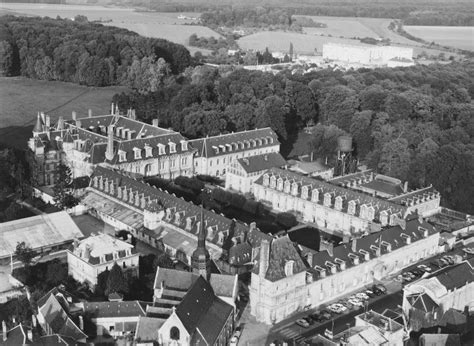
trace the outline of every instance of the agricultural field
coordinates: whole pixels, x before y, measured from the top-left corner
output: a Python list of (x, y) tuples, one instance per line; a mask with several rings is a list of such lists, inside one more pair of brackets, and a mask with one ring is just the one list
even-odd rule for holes
[(428, 42), (434, 42), (441, 45), (453, 47), (461, 49), (474, 51), (474, 27), (459, 27), (437, 26), (403, 26), (404, 30), (414, 36), (422, 39)]
[(188, 46), (188, 37), (194, 33), (200, 36), (208, 37), (213, 36), (217, 38), (221, 35), (206, 27), (192, 24), (197, 21), (190, 19), (177, 19), (181, 14), (189, 18), (195, 18), (199, 17), (200, 13), (174, 13), (140, 12), (132, 9), (113, 7), (78, 5), (60, 5), (38, 4), (10, 3), (2, 3), (0, 6), (0, 14), (21, 14), (35, 16), (47, 16), (53, 18), (59, 16), (62, 18), (73, 18), (77, 15), (84, 15), (91, 21), (99, 20), (104, 22), (104, 24), (128, 29), (144, 36), (158, 38), (163, 38), (176, 43), (186, 46), (192, 54), (197, 51), (204, 53), (209, 53), (209, 51)]
[(82, 86), (71, 83), (35, 80), (21, 77), (0, 77), (0, 141), (16, 147), (25, 147), (38, 112), (43, 112), (50, 115), (53, 123), (57, 120), (59, 115), (63, 115), (66, 119), (70, 119), (73, 110), (79, 115), (87, 115), (90, 108), (95, 115), (109, 113), (111, 100), (114, 94), (127, 91), (126, 87), (110, 87), (98, 88)]

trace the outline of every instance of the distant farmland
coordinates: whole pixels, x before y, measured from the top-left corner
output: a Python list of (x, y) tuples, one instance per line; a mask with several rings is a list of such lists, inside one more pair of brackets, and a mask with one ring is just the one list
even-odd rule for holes
[(428, 42), (434, 42), (441, 45), (453, 47), (461, 49), (474, 51), (474, 27), (458, 27), (436, 26), (404, 26), (405, 31), (414, 36), (422, 39)]
[(130, 9), (111, 7), (80, 5), (60, 5), (38, 4), (10, 3), (2, 3), (0, 14), (22, 14), (34, 16), (47, 16), (53, 18), (59, 16), (62, 18), (73, 18), (77, 15), (84, 15), (91, 21), (99, 20), (103, 21), (105, 25), (109, 25), (128, 29), (144, 36), (158, 38), (163, 38), (176, 43), (184, 45), (193, 53), (196, 51), (209, 52), (203, 49), (198, 49), (188, 46), (188, 40), (189, 36), (195, 33), (199, 36), (214, 37), (218, 38), (220, 35), (209, 28), (199, 25), (185, 25), (196, 22), (190, 19), (177, 19), (178, 15), (182, 14), (188, 17), (199, 17), (200, 13), (169, 13), (147, 12), (140, 12)]

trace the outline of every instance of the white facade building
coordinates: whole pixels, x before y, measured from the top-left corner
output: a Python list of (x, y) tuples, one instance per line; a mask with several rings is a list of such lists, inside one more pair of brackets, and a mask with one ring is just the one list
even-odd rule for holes
[(194, 159), (194, 174), (212, 175), (218, 177), (225, 177), (228, 166), (235, 160), (241, 158), (275, 152), (279, 152), (280, 146), (276, 133), (270, 128), (263, 128), (252, 130), (239, 132), (204, 138), (189, 141), (190, 145), (197, 150)]
[(75, 279), (80, 282), (86, 282), (93, 288), (97, 283), (97, 278), (99, 274), (107, 270), (111, 270), (115, 263), (121, 267), (124, 272), (131, 272), (131, 275), (138, 276), (139, 255), (135, 250), (133, 246), (125, 242), (105, 234), (98, 234), (100, 235), (91, 236), (79, 242), (75, 242), (72, 251), (67, 252), (68, 270), (69, 274)]
[(413, 48), (390, 46), (360, 45), (352, 45), (333, 43), (328, 43), (323, 45), (323, 59), (342, 62), (373, 66), (395, 66), (397, 60), (401, 62), (401, 65), (396, 66), (403, 66), (414, 65), (413, 58)]
[(251, 276), (250, 296), (251, 312), (258, 321), (268, 324), (279, 322), (293, 313), (301, 310), (305, 307), (317, 307), (348, 293), (375, 282), (423, 259), (433, 256), (438, 248), (439, 234), (434, 227), (415, 218), (377, 233), (370, 234), (359, 239), (354, 239), (351, 244), (345, 244), (307, 256), (306, 261), (309, 267), (305, 265), (298, 250), (287, 236), (268, 241), (262, 241), (258, 261)]

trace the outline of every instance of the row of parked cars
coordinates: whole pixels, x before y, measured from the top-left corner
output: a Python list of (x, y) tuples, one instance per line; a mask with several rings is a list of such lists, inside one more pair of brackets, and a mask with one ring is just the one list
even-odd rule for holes
[(395, 280), (403, 283), (407, 283), (412, 281), (420, 277), (425, 273), (429, 273), (433, 272), (433, 268), (437, 269), (446, 267), (455, 263), (454, 257), (450, 255), (446, 255), (429, 263), (429, 265), (422, 264), (411, 270), (398, 275)]
[(381, 295), (386, 293), (386, 287), (381, 284), (376, 284), (369, 289), (356, 293), (351, 296), (347, 298), (342, 299), (336, 303), (330, 304), (326, 309), (315, 312), (306, 317), (299, 319), (294, 323), (302, 327), (307, 328), (311, 325), (317, 322), (320, 323), (331, 319), (334, 314), (341, 314), (349, 310), (363, 307), (368, 300), (373, 297)]

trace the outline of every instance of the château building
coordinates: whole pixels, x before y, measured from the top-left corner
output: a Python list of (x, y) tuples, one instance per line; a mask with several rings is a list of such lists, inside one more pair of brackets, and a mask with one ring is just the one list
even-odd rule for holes
[(263, 128), (252, 130), (232, 133), (192, 140), (190, 140), (191, 146), (197, 150), (194, 159), (194, 174), (210, 175), (220, 177), (225, 177), (228, 166), (235, 160), (246, 157), (268, 153), (280, 152), (280, 143), (276, 134), (271, 128)]
[[(290, 171), (272, 167), (253, 183), (252, 189), (256, 200), (268, 204), (275, 210), (282, 212), (293, 212), (305, 222), (315, 223), (318, 228), (333, 231), (338, 231), (349, 236), (363, 232), (380, 230), (383, 226), (392, 226), (412, 212), (420, 211), (422, 216), (427, 216), (439, 211), (440, 194), (431, 187), (410, 192), (388, 199), (376, 196), (354, 189), (354, 185), (345, 185), (340, 181), (333, 183), (310, 178)], [(356, 181), (364, 181), (361, 177)]]
[(348, 293), (374, 283), (421, 260), (435, 255), (438, 249), (439, 234), (435, 227), (424, 221), (410, 216), (407, 220), (400, 221), (398, 225), (392, 226), (379, 232), (370, 234), (359, 239), (353, 239), (351, 243), (332, 247), (326, 250), (307, 254), (304, 259), (298, 249), (286, 235), (269, 241), (262, 241), (257, 262), (252, 273), (250, 289), (251, 312), (258, 321), (268, 324), (275, 323), (306, 307), (316, 308)]
[(51, 126), (49, 116), (42, 114), (38, 115), (37, 122), (33, 131), (33, 136), (28, 143), (33, 156), (40, 185), (49, 185), (54, 184), (54, 171), (59, 161), (67, 164), (71, 169), (73, 177), (90, 176), (97, 165), (113, 168), (141, 176), (158, 176), (169, 180), (181, 175), (190, 176), (193, 172), (193, 155), (195, 150), (188, 146), (188, 141), (180, 134), (174, 131), (156, 126), (137, 121), (133, 110), (129, 110), (126, 116), (121, 115), (116, 110), (109, 115), (93, 116), (89, 111), (89, 116), (79, 118), (74, 111), (71, 120), (65, 121), (62, 116), (55, 125)]

